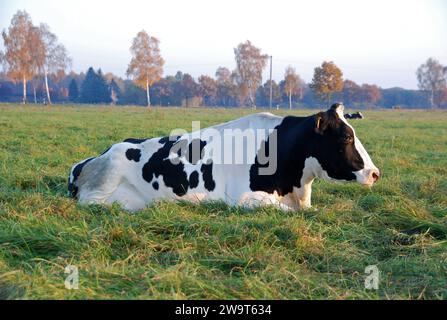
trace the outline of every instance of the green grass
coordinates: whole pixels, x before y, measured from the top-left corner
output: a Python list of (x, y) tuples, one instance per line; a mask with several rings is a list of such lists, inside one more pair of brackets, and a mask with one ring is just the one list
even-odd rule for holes
[[(80, 160), (100, 153), (112, 144), (129, 137), (148, 137), (166, 135), (173, 128), (190, 129), (192, 120), (201, 120), (203, 127), (235, 118), (253, 111), (248, 110), (160, 109), (105, 107), (38, 107), (3, 105), (0, 109), (0, 299), (294, 299), (411, 299), (424, 298), (447, 299), (447, 111), (366, 111), (366, 120), (352, 122), (375, 163), (382, 170), (383, 178), (372, 190), (355, 184), (331, 184), (320, 181), (313, 185), (313, 204), (316, 210), (285, 213), (272, 208), (246, 209), (229, 207), (221, 203), (208, 203), (197, 205), (186, 203), (160, 203), (132, 216), (118, 207), (80, 206), (66, 195), (66, 180), (71, 165)], [(369, 265), (377, 265), (381, 273), (379, 291), (364, 289), (365, 267)], [(67, 290), (64, 286), (64, 267), (76, 264), (80, 273), (80, 290)], [(313, 111), (300, 111), (293, 114), (309, 114)]]

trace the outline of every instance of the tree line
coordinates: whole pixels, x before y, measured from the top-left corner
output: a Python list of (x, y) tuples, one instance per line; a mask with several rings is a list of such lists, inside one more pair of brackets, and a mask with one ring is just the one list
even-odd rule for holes
[(268, 63), (269, 56), (249, 41), (239, 44), (234, 50), (236, 68), (231, 70), (223, 66), (218, 67), (213, 76), (202, 75), (196, 80), (190, 74), (179, 71), (174, 75), (163, 76), (164, 61), (159, 48), (160, 41), (144, 31), (139, 32), (133, 40), (130, 50), (132, 57), (127, 69), (127, 79), (123, 79), (111, 73), (103, 73), (101, 69), (90, 68), (84, 73), (67, 72), (72, 62), (65, 48), (46, 24), (34, 25), (29, 15), (24, 11), (18, 11), (12, 19), (10, 27), (2, 32), (5, 50), (0, 56), (4, 71), (0, 73), (0, 101), (16, 101), (21, 92), (22, 102), (26, 103), (31, 99), (34, 103), (43, 102), (49, 104), (53, 102), (124, 105), (196, 106), (251, 107), (266, 107), (270, 105), (292, 108), (309, 107), (330, 103), (336, 100), (353, 107), (434, 107), (447, 106), (447, 68), (433, 58), (429, 58), (416, 72), (420, 90), (407, 90), (400, 88), (383, 89), (373, 84), (358, 84), (351, 80), (343, 78), (343, 71), (333, 61), (325, 61), (314, 69), (314, 73), (311, 83), (305, 83), (293, 66), (287, 66), (282, 80), (278, 84), (275, 80), (262, 82), (262, 74)]

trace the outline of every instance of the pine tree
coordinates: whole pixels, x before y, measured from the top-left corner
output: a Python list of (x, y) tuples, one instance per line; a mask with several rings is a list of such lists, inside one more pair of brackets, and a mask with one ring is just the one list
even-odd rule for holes
[(91, 66), (87, 72), (85, 79), (82, 84), (81, 89), (81, 97), (80, 101), (83, 103), (99, 104), (100, 103), (110, 103), (111, 101), (109, 90), (107, 83), (100, 69), (97, 74)]
[(78, 102), (79, 98), (79, 91), (78, 86), (75, 80), (76, 79), (72, 79), (69, 85), (69, 100), (72, 102)]
[(111, 98), (110, 94), (109, 87), (101, 69), (99, 69), (97, 73), (97, 79), (96, 87), (98, 98), (98, 103), (104, 103), (108, 104), (111, 102)]
[(81, 86), (81, 94), (80, 101), (83, 103), (95, 103), (95, 84), (97, 76), (96, 73), (92, 67), (91, 66), (88, 70), (84, 80)]

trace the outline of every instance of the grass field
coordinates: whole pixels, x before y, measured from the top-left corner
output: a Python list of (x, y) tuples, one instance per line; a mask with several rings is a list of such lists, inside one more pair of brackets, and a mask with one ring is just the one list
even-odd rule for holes
[[(203, 127), (235, 118), (253, 111), (248, 110), (198, 109), (157, 109), (106, 107), (38, 107), (3, 105), (0, 109), (0, 299), (296, 299), (447, 299), (447, 111), (369, 111), (363, 121), (352, 121), (360, 138), (384, 176), (374, 188), (370, 189), (354, 184), (331, 184), (321, 181), (314, 183), (313, 204), (316, 210), (286, 213), (270, 208), (252, 210), (229, 207), (218, 202), (196, 205), (185, 203), (160, 203), (132, 216), (116, 206), (105, 208), (96, 206), (82, 207), (66, 196), (66, 180), (71, 165), (82, 159), (99, 154), (110, 145), (129, 137), (149, 137), (166, 135), (174, 128), (191, 129), (191, 120), (201, 120)], [(377, 265), (380, 271), (379, 290), (364, 289), (365, 269), (367, 265)], [(67, 290), (64, 285), (66, 265), (78, 266), (80, 277), (78, 290)], [(293, 114), (311, 114), (313, 111), (300, 111)]]

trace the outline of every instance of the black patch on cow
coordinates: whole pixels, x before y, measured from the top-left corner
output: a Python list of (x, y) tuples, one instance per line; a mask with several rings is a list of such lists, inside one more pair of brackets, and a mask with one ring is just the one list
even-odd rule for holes
[[(259, 175), (259, 169), (269, 167), (269, 163), (264, 164), (260, 164), (259, 160), (260, 154), (268, 158), (271, 154), (269, 149), (271, 134), (267, 140), (262, 142), (254, 163), (250, 168), (250, 189), (253, 191), (263, 191), (272, 194), (276, 191), (279, 195), (283, 196), (293, 191), (293, 186), (300, 187), (300, 181), (304, 165), (305, 158), (299, 156), (304, 152), (297, 146), (293, 146), (297, 129), (305, 125), (306, 118), (289, 116), (284, 118), (282, 122), (276, 127), (278, 145), (277, 146), (277, 168), (274, 174), (270, 175)], [(292, 152), (294, 148), (296, 152)]]
[(361, 157), (356, 150), (353, 142), (346, 143), (353, 137), (352, 129), (345, 124), (338, 116), (336, 112), (337, 104), (327, 111), (308, 117), (285, 117), (281, 123), (275, 128), (277, 133), (277, 165), (276, 172), (271, 175), (259, 175), (259, 168), (267, 168), (270, 164), (260, 164), (258, 160), (260, 155), (269, 156), (269, 144), (271, 136), (262, 143), (254, 162), (250, 169), (250, 190), (255, 191), (264, 191), (271, 194), (276, 191), (279, 195), (283, 196), (293, 191), (293, 187), (301, 188), (301, 180), (306, 158), (315, 157), (330, 177), (340, 180), (355, 180), (356, 178), (353, 172), (363, 169), (364, 165)]
[(151, 156), (147, 163), (143, 166), (142, 173), (143, 179), (149, 183), (152, 181), (154, 176), (158, 178), (160, 175), (163, 176), (163, 180), (165, 185), (172, 188), (174, 193), (179, 196), (185, 195), (188, 189), (188, 177), (184, 170), (184, 165), (179, 161), (174, 163), (168, 158), (172, 148), (176, 144), (179, 137), (173, 139), (168, 137), (163, 138), (158, 142), (165, 144)]
[(214, 190), (216, 186), (216, 184), (213, 178), (212, 171), (213, 166), (213, 162), (211, 160), (209, 163), (205, 164), (205, 163), (201, 165), (201, 170), (205, 188), (210, 192)]
[(185, 151), (187, 147), (188, 143), (188, 140), (179, 140), (175, 145), (172, 151), (177, 153), (178, 157), (181, 157), (185, 155)]
[(75, 183), (77, 180), (82, 171), (83, 167), (92, 160), (96, 158), (92, 157), (77, 165), (75, 167), (72, 172), (73, 178), (72, 182), (71, 180), (70, 182), (70, 177), (69, 175), (68, 186), (68, 190), (70, 195), (74, 198), (77, 196), (78, 192), (78, 188), (75, 184)]
[(159, 143), (161, 144), (165, 144), (169, 142), (174, 142), (179, 141), (177, 140), (181, 137), (179, 136), (168, 136), (160, 138)]
[(135, 149), (131, 148), (126, 151), (126, 156), (129, 161), (132, 161), (139, 162), (141, 157), (141, 150), (139, 149)]
[(133, 138), (129, 138), (123, 141), (124, 142), (135, 144), (140, 144), (148, 140), (149, 139), (141, 139)]
[(189, 178), (189, 185), (191, 189), (197, 188), (197, 187), (199, 183), (199, 175), (197, 171), (193, 171), (190, 175)]
[(179, 142), (180, 146), (179, 144), (180, 149), (178, 151), (178, 155), (180, 156), (184, 156), (188, 162), (195, 165), (202, 159), (203, 159), (204, 153), (204, 147), (205, 147), (207, 143), (206, 142), (199, 139), (193, 139), (189, 144), (187, 148), (186, 149), (187, 140), (180, 140)]
[(160, 189), (159, 188), (159, 183), (156, 181), (152, 183), (152, 187), (156, 190)]
[(192, 164), (196, 165), (199, 161), (203, 159), (204, 153), (204, 147), (205, 147), (207, 143), (206, 142), (199, 139), (196, 139), (192, 140), (188, 147), (188, 149), (186, 155), (186, 159)]

